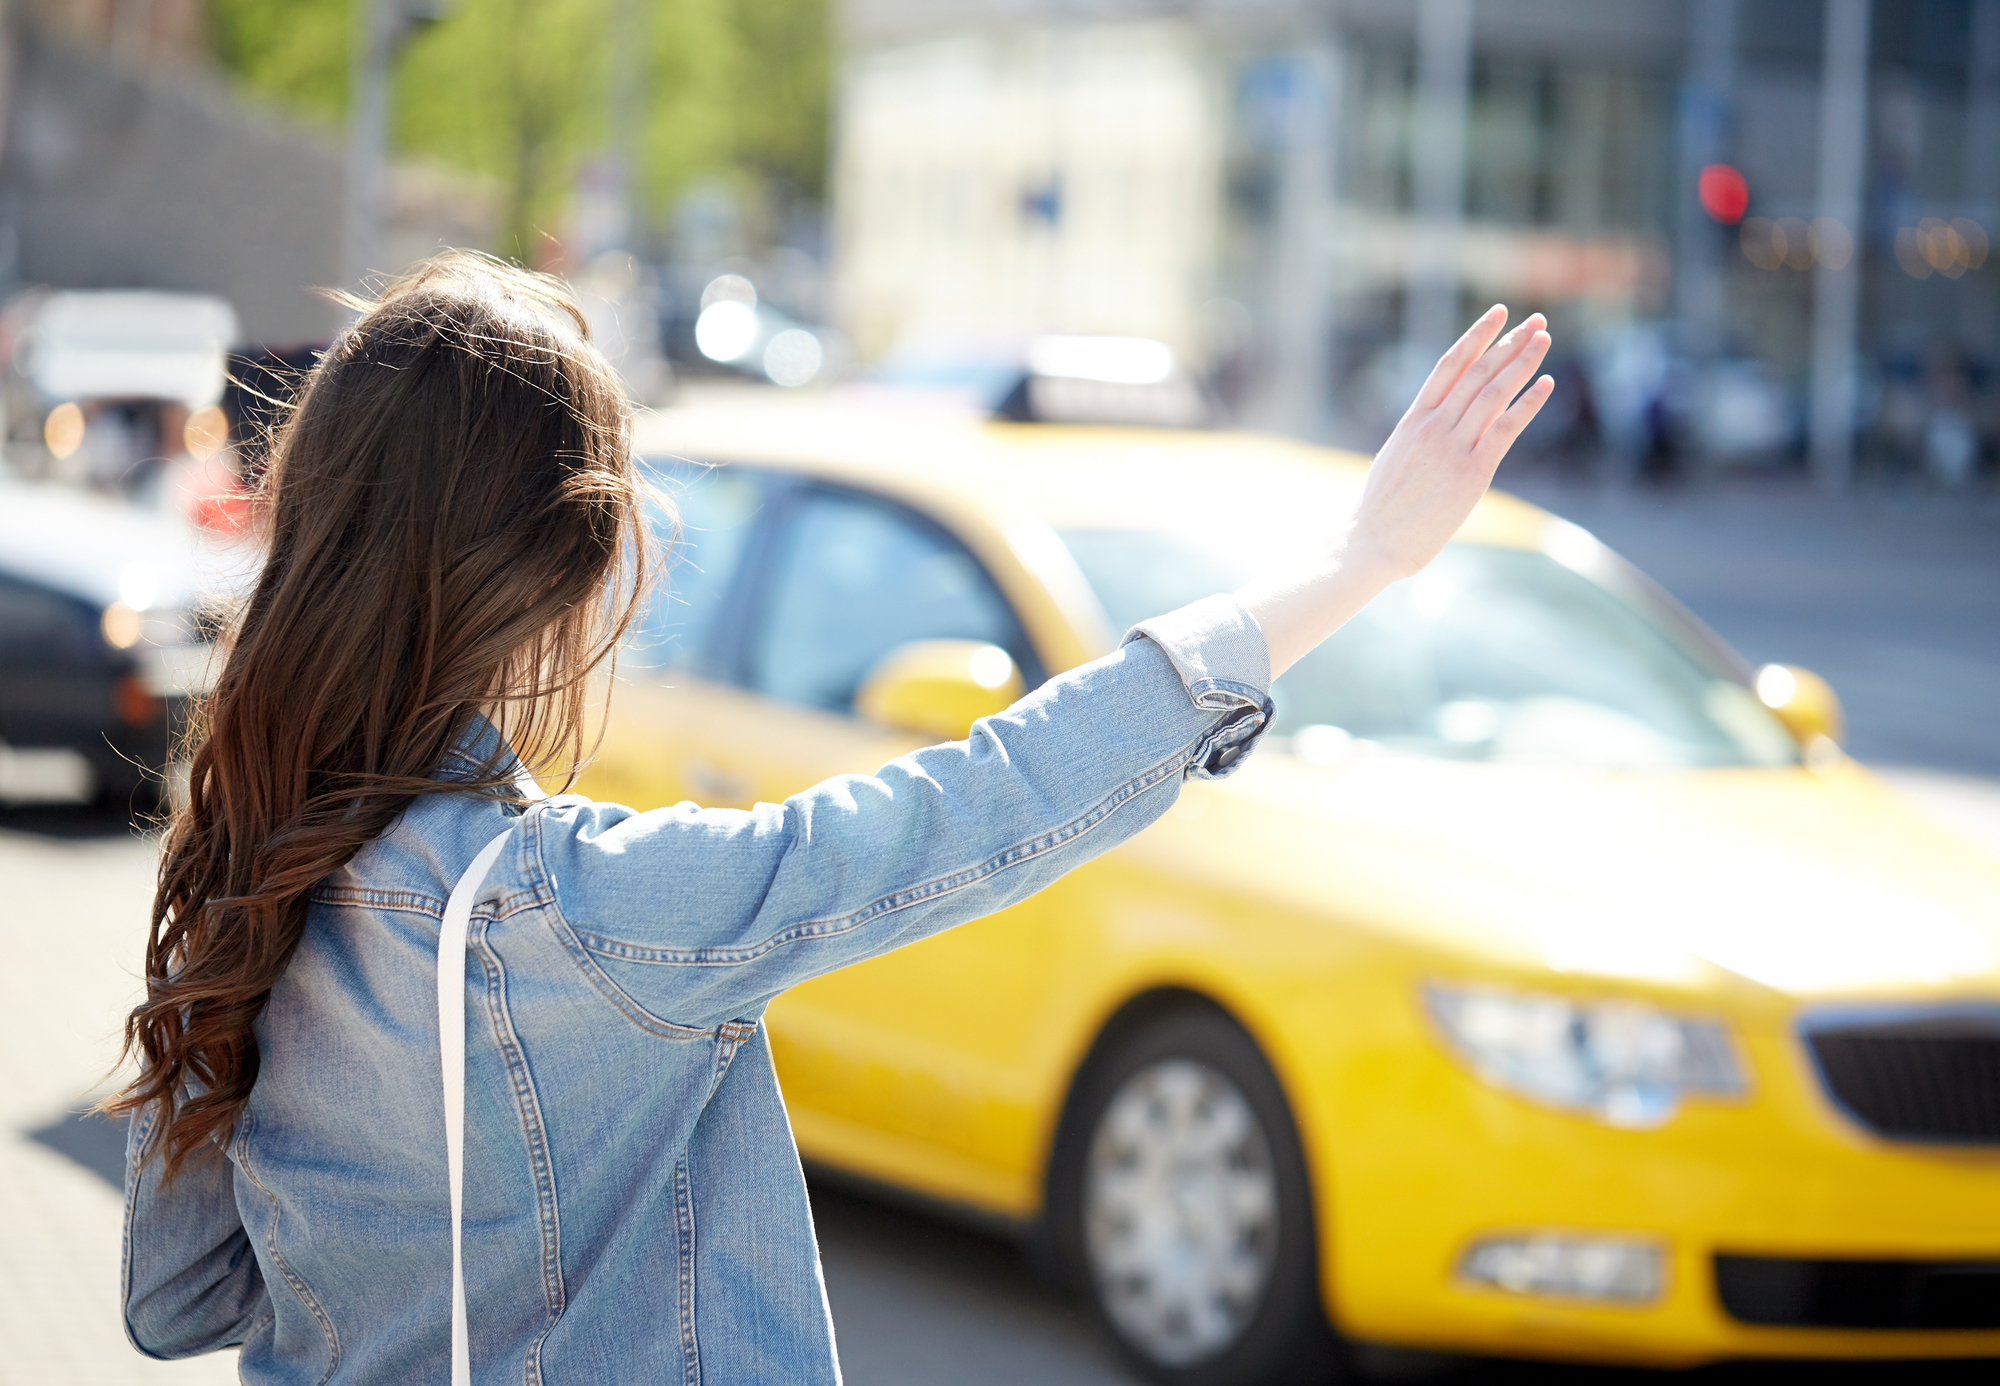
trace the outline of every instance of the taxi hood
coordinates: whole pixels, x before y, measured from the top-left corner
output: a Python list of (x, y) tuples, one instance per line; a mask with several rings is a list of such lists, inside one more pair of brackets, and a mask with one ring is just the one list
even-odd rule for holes
[(1798, 998), (2000, 991), (2000, 860), (1955, 836), (1851, 761), (1826, 769), (1746, 769), (1608, 773), (1386, 757), (1346, 767), (1320, 769), (1268, 751), (1221, 788), (1257, 821), (1267, 882), (1294, 898), (1307, 893), (1374, 928), (1502, 964), (1685, 988), (1715, 985), (1728, 973), (1760, 988)]

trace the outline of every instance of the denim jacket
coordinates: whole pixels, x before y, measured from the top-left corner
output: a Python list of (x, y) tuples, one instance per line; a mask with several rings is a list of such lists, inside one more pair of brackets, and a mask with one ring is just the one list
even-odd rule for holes
[[(678, 806), (645, 813), (566, 795), (517, 809), (480, 793), (428, 795), (312, 893), (304, 937), (257, 1025), (261, 1069), (224, 1159), (195, 1163), (163, 1191), (157, 1162), (140, 1161), (154, 1122), (135, 1118), (128, 1140), (123, 1292), (128, 1336), (143, 1353), (176, 1358), (239, 1343), (245, 1383), (444, 1383), (449, 1373), (450, 1237), (435, 996), (435, 956), (445, 897), (480, 847), (514, 824), (474, 908), (465, 960), (467, 1031), (464, 1245), (473, 1378), (479, 1383), (833, 1383), (840, 1379), (805, 1187), (759, 1017), (784, 988), (1014, 904), (1139, 831), (1174, 803), (1183, 777), (1227, 774), (1262, 733), (1270, 714), (1267, 644), (1253, 619), (1233, 599), (1218, 596), (1139, 626), (1115, 653), (1057, 678), (954, 742), (745, 811)], [(472, 766), (497, 744), (483, 723), (454, 760)]]

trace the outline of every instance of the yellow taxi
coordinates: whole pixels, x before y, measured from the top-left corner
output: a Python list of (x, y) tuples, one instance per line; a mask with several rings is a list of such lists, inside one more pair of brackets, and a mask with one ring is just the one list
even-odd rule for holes
[[(789, 991), (769, 1009), (770, 1033), (799, 1145), (809, 1162), (1020, 1229), (1066, 1270), (1137, 1367), (1161, 1382), (1259, 1380), (1308, 1318), (1352, 1339), (1495, 1354), (1680, 1365), (1729, 1356), (2000, 1356), (2000, 864), (1935, 828), (1838, 749), (1839, 705), (1805, 670), (1749, 667), (1660, 590), (1578, 527), (1496, 492), (1431, 568), (1398, 586), (1275, 685), (1275, 730), (1233, 778), (1188, 782), (1174, 810), (1139, 837), (1013, 909)], [(1289, 525), (1321, 532), (1357, 498), (1365, 460), (1265, 436), (999, 423), (803, 405), (680, 409), (641, 420), (640, 444), (680, 510), (679, 562), (628, 651), (587, 793), (635, 804), (749, 805), (953, 736), (1046, 677), (1106, 653), (1130, 622), (1239, 583)]]

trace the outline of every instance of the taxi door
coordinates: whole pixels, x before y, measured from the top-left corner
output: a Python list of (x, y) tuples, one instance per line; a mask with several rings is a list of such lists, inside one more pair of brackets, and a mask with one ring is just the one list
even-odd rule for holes
[(754, 553), (767, 527), (772, 479), (754, 469), (678, 466), (654, 468), (654, 478), (671, 497), (678, 523), (659, 511), (651, 516), (658, 540), (671, 546), (669, 563), (619, 653), (602, 739), (577, 788), (594, 798), (649, 809), (689, 800), (708, 806), (742, 807), (757, 798), (757, 785), (744, 769), (717, 755), (718, 745), (755, 741), (745, 723), (746, 694), (729, 683), (728, 671)]
[[(1018, 907), (792, 989), (768, 1013), (773, 1047), (796, 1132), (806, 1156), (938, 1195), (1016, 1213), (1033, 1211), (1048, 1101), (1030, 1075), (1052, 1067), (1036, 1046), (1054, 1043), (1044, 1019), (1063, 952), (1063, 890), (1059, 887)], [(978, 561), (947, 531), (896, 502), (852, 490), (802, 483), (774, 498), (765, 545), (753, 558), (739, 641), (727, 669), (734, 698), (705, 708), (700, 744), (687, 753), (719, 787), (773, 801), (837, 773), (868, 773), (923, 740), (872, 725), (852, 714), (854, 694), (886, 654), (912, 639), (975, 639), (1009, 650), (1031, 688), (1043, 674), (1018, 620)]]

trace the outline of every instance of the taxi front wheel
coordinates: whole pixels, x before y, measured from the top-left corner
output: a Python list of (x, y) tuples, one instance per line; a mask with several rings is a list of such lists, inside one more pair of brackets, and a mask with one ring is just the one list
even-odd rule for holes
[(1335, 1377), (1338, 1354), (1319, 1301), (1311, 1194), (1298, 1141), (1281, 1088), (1249, 1035), (1219, 1011), (1189, 1006), (1155, 1019), (1111, 1044), (1088, 1064), (1068, 1107), (1051, 1169), (1048, 1233), (1068, 1278), (1087, 1293), (1104, 1325), (1132, 1361), (1149, 1379), (1173, 1386), (1248, 1386), (1252, 1383), (1324, 1383)]

